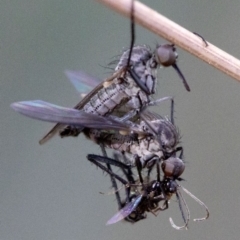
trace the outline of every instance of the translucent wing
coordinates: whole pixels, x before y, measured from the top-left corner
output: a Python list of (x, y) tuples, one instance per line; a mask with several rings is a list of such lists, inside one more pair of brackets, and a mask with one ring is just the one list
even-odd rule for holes
[(107, 221), (106, 225), (108, 225), (116, 223), (122, 220), (131, 214), (137, 207), (141, 201), (143, 196), (142, 194), (138, 196), (134, 199), (134, 200), (130, 202), (125, 206), (110, 219)]
[[(27, 101), (17, 102), (10, 105), (16, 111), (28, 117), (44, 121), (51, 122), (59, 122), (63, 124), (73, 125), (78, 126), (90, 128), (101, 129), (120, 130), (129, 131), (130, 127), (125, 123), (120, 122), (111, 118), (106, 117), (102, 117), (94, 114), (83, 112), (85, 111), (68, 108), (63, 107), (46, 102), (39, 100), (32, 101)], [(134, 131), (133, 127), (130, 129)]]
[(88, 93), (89, 92), (99, 84), (99, 83), (103, 81), (99, 79), (81, 71), (72, 71), (66, 70), (65, 73), (68, 78), (76, 89), (82, 96)]
[[(104, 82), (107, 82), (108, 84), (117, 77), (123, 72), (123, 69), (120, 69), (120, 70), (116, 72), (111, 76), (103, 81), (99, 81), (101, 82), (91, 90), (87, 95), (83, 96), (83, 93), (82, 95), (83, 99), (76, 105), (75, 105), (74, 109), (81, 109), (85, 106), (84, 105), (88, 103), (92, 97), (96, 95), (104, 86)], [(81, 85), (80, 82), (85, 82), (83, 83), (89, 82), (94, 85), (97, 84), (97, 79), (93, 77), (89, 77), (91, 76), (79, 71), (77, 72), (71, 71), (67, 71), (66, 75), (76, 83), (77, 84), (72, 83), (76, 86), (80, 86), (75, 88), (79, 89), (80, 93), (84, 91), (81, 90)], [(62, 124), (59, 122), (38, 142), (41, 144), (43, 144), (53, 137), (56, 133), (58, 133), (60, 129), (64, 128), (64, 124)]]

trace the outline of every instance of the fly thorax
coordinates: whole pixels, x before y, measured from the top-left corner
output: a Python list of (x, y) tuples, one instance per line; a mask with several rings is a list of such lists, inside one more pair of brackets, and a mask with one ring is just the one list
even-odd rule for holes
[[(130, 65), (132, 66), (139, 62), (140, 61), (144, 60), (148, 60), (152, 55), (151, 50), (149, 47), (145, 46), (134, 46), (132, 50), (130, 61)], [(127, 49), (127, 50), (123, 52), (115, 69), (115, 71), (116, 71), (123, 68), (127, 66), (128, 59), (129, 57), (130, 49)]]
[[(155, 93), (156, 89), (156, 73), (157, 63), (154, 56), (153, 55), (150, 48), (146, 46), (135, 46), (132, 50), (130, 61), (128, 68), (128, 69), (132, 69), (136, 78), (143, 83), (148, 90), (148, 93), (151, 94)], [(116, 71), (122, 68), (127, 66), (130, 50), (129, 52), (129, 49), (123, 53), (120, 59), (118, 64), (115, 69)], [(131, 81), (135, 82), (133, 79)], [(128, 76), (129, 78), (129, 74), (127, 74)], [(137, 85), (139, 84), (134, 83)]]
[(164, 151), (167, 152), (171, 152), (175, 148), (179, 141), (179, 134), (176, 128), (170, 121), (166, 120), (161, 120), (161, 122), (159, 122), (157, 132), (160, 137), (161, 144)]
[(156, 80), (157, 82), (156, 74), (157, 74), (155, 66), (157, 66), (156, 64), (153, 69), (151, 64), (152, 60), (152, 58), (151, 58), (147, 60), (142, 60), (136, 63), (132, 67), (133, 70), (136, 76), (135, 76), (147, 89), (149, 95), (154, 94), (156, 91)]

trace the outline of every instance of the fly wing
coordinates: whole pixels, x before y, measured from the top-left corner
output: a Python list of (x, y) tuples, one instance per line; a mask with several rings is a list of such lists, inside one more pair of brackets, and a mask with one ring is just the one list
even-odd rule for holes
[(124, 131), (135, 130), (127, 124), (113, 119), (108, 117), (104, 117), (89, 113), (79, 110), (68, 108), (63, 107), (46, 102), (39, 100), (29, 101), (17, 102), (10, 105), (16, 111), (28, 117), (44, 121), (51, 122), (58, 122), (62, 124), (66, 124), (71, 125), (82, 127), (98, 129), (111, 130), (122, 130)]
[(146, 110), (144, 111), (140, 114), (144, 119), (146, 122), (146, 120), (151, 121), (162, 119), (164, 118), (158, 114), (154, 112), (151, 112)]
[(71, 82), (75, 88), (81, 95), (83, 97), (100, 83), (103, 81), (86, 73), (82, 71), (73, 71), (67, 70), (66, 69), (65, 74)]
[[(103, 88), (104, 88), (104, 83), (108, 82), (107, 83), (109, 84), (124, 71), (124, 69), (120, 69), (120, 70), (114, 73), (113, 75), (101, 82), (96, 86), (86, 95), (84, 97), (74, 108), (75, 109), (82, 109), (86, 103), (88, 103), (91, 98), (99, 91)], [(50, 139), (63, 128), (65, 127), (65, 125), (60, 123), (57, 123), (39, 142), (41, 145), (48, 141)], [(65, 74), (70, 78), (74, 76), (75, 74), (75, 78), (74, 82), (80, 82), (80, 74), (81, 76), (81, 82), (86, 82), (84, 79), (82, 72), (74, 73), (69, 71), (69, 72)], [(95, 82), (98, 80), (91, 79), (91, 82), (95, 84)], [(91, 78), (90, 75), (87, 75), (88, 80), (89, 79)], [(78, 75), (78, 80), (76, 79), (76, 75)], [(77, 84), (78, 86), (80, 85), (78, 84)]]
[(116, 223), (122, 220), (131, 214), (137, 207), (141, 201), (143, 196), (142, 194), (140, 195), (134, 199), (135, 200), (130, 202), (125, 206), (110, 219), (107, 221), (106, 225), (108, 225)]

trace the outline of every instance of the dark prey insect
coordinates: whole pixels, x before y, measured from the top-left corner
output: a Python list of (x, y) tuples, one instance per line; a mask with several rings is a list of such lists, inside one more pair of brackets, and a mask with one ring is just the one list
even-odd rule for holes
[[(119, 194), (119, 189), (115, 188), (115, 192), (118, 204), (119, 210), (107, 223), (107, 225), (112, 224), (124, 219), (127, 221), (134, 223), (147, 217), (146, 212), (150, 212), (156, 216), (158, 212), (168, 209), (170, 200), (173, 194), (175, 194), (177, 199), (182, 216), (185, 223), (183, 226), (177, 226), (170, 217), (170, 222), (173, 227), (178, 230), (188, 227), (188, 223), (190, 219), (190, 213), (187, 205), (180, 191), (181, 188), (198, 203), (206, 209), (206, 217), (194, 219), (194, 221), (201, 221), (206, 220), (209, 216), (209, 211), (205, 204), (197, 198), (194, 195), (177, 183), (177, 180), (181, 181), (180, 175), (184, 172), (184, 162), (183, 164), (181, 153), (179, 157), (172, 157), (162, 163), (162, 169), (164, 176), (162, 180), (160, 180), (160, 171), (158, 171), (157, 180), (151, 180), (147, 177), (145, 181), (140, 184), (134, 180), (132, 171), (130, 166), (123, 163), (117, 159), (113, 159), (91, 154), (87, 156), (88, 160), (95, 164), (103, 170), (105, 171), (122, 183), (126, 188), (126, 198), (124, 202), (122, 202)], [(121, 169), (126, 177), (126, 180), (118, 175), (110, 171), (108, 171), (102, 163), (108, 163)], [(186, 217), (183, 208), (184, 204), (187, 215)]]

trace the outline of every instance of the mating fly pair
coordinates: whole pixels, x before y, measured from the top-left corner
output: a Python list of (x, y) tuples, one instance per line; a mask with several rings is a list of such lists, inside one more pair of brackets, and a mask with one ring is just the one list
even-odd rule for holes
[[(169, 98), (162, 98), (152, 102), (151, 96), (155, 91), (157, 78), (156, 71), (161, 59), (165, 59), (165, 54), (171, 56), (175, 56), (174, 62), (169, 65), (177, 66), (175, 62), (176, 58), (175, 48), (171, 45), (162, 45), (155, 51), (159, 54), (164, 52), (164, 54), (159, 56), (151, 52), (149, 48), (145, 46), (137, 46), (124, 52), (120, 59), (115, 72), (112, 76), (99, 84), (78, 103), (73, 109), (69, 108), (65, 108), (42, 101), (30, 101), (14, 103), (12, 106), (15, 110), (30, 117), (46, 121), (55, 122), (59, 123), (39, 142), (42, 144), (52, 137), (59, 129), (62, 137), (71, 135), (76, 136), (81, 132), (98, 143), (116, 149), (114, 146), (118, 145), (117, 149), (136, 155), (140, 163), (144, 167), (156, 154), (152, 153), (152, 149), (158, 152), (157, 157), (162, 157), (162, 147), (168, 148), (165, 143), (159, 145), (160, 139), (154, 137), (153, 144), (150, 144), (150, 149), (146, 149), (152, 139), (147, 138), (149, 132), (144, 129), (145, 123), (138, 123), (140, 120), (138, 113), (149, 105), (153, 105), (157, 103)], [(66, 72), (73, 82), (78, 86), (85, 81), (81, 78), (87, 76), (81, 72)], [(128, 133), (127, 137), (115, 132), (110, 133), (115, 130), (125, 130), (139, 133), (142, 139), (139, 146), (139, 137), (131, 142), (132, 137)], [(178, 136), (175, 127), (170, 121), (157, 119), (152, 119), (160, 121), (158, 128), (162, 129), (161, 126), (168, 127), (172, 134)], [(174, 146), (178, 143), (177, 138), (174, 138)], [(98, 82), (94, 78), (88, 77), (94, 82)], [(98, 129), (107, 130), (106, 134)], [(124, 149), (119, 149), (120, 144)], [(127, 119), (132, 121), (126, 123)], [(106, 139), (105, 143), (102, 139)], [(109, 118), (104, 117), (109, 115)], [(157, 137), (159, 135), (154, 133)], [(125, 143), (130, 142), (129, 145)]]
[[(93, 90), (89, 93), (73, 108), (65, 108), (42, 101), (29, 101), (14, 103), (11, 105), (16, 111), (33, 118), (51, 122), (56, 122), (57, 124), (44, 138), (40, 140), (40, 144), (44, 143), (60, 131), (60, 137), (71, 136), (76, 136), (82, 132), (101, 146), (105, 157), (105, 146), (132, 156), (127, 158), (129, 163), (137, 166), (140, 181), (147, 196), (152, 192), (157, 196), (157, 202), (168, 200), (167, 196), (170, 192), (170, 180), (166, 177), (161, 180), (159, 176), (156, 184), (152, 185), (152, 182), (147, 182), (147, 187), (144, 187), (144, 181), (141, 173), (143, 168), (147, 167), (149, 170), (148, 176), (154, 165), (159, 169), (158, 163), (162, 163), (162, 169), (173, 156), (175, 160), (176, 153), (180, 151), (181, 157), (183, 149), (177, 146), (179, 142), (179, 134), (173, 122), (173, 117), (169, 120), (143, 110), (147, 107), (167, 99), (172, 99), (167, 97), (153, 101), (151, 96), (156, 92), (157, 78), (157, 68), (160, 66), (172, 66), (178, 73), (184, 84), (185, 88), (189, 91), (189, 87), (183, 75), (176, 64), (177, 54), (174, 45), (168, 44), (157, 46), (156, 50), (152, 51), (146, 46), (133, 46), (134, 38), (134, 28), (132, 28), (132, 43), (130, 49), (124, 52), (120, 58), (113, 74), (107, 79), (97, 84), (98, 81), (82, 72), (66, 72), (70, 79), (76, 85), (84, 83), (93, 87)], [(115, 178), (111, 173), (111, 164), (107, 162), (107, 168), (111, 177), (114, 186)], [(155, 207), (143, 208), (143, 213), (149, 209), (154, 211)], [(138, 199), (142, 198), (143, 194), (138, 191)], [(146, 202), (152, 204), (156, 199)], [(132, 4), (132, 20), (134, 14)], [(128, 198), (131, 198), (131, 194), (127, 194)], [(139, 205), (134, 202), (134, 206)], [(124, 131), (125, 135), (121, 135)]]

